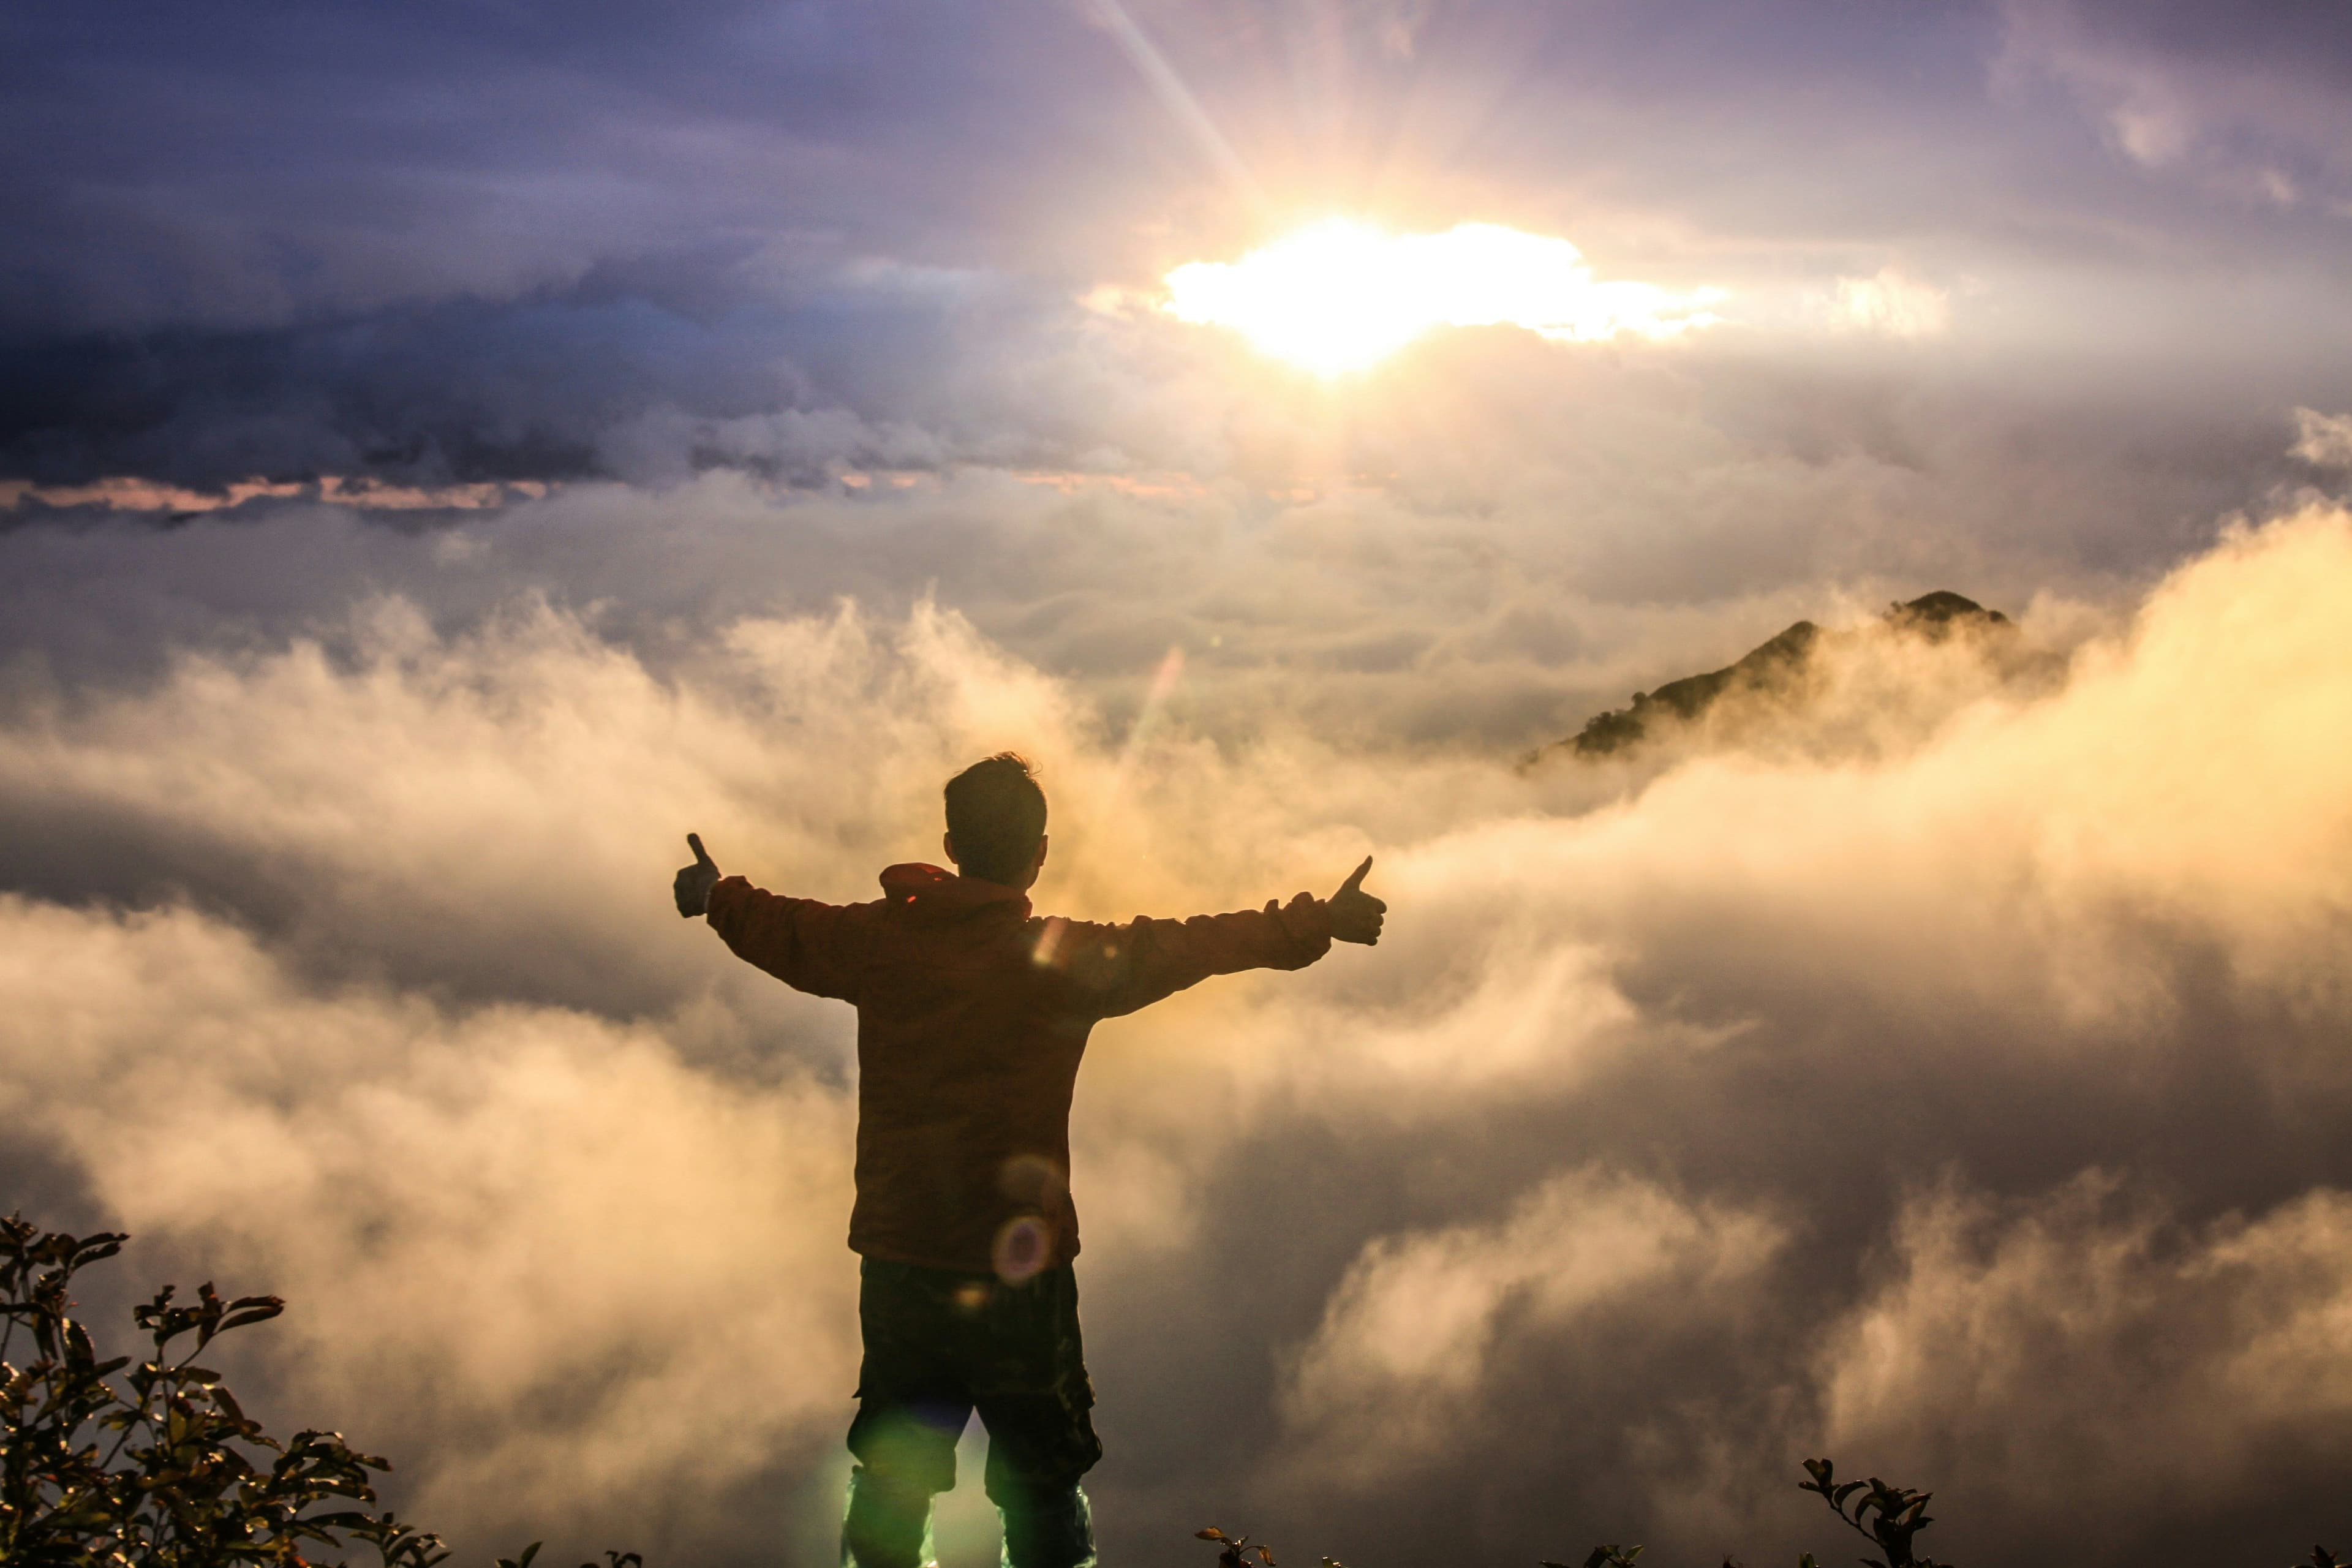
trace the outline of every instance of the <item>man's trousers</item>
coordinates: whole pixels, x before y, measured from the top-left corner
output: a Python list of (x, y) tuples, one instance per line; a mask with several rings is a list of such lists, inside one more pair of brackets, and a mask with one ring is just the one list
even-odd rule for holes
[(1094, 1560), (1091, 1526), (1079, 1479), (1102, 1456), (1091, 1419), (1093, 1397), (1084, 1364), (1074, 1270), (1066, 1264), (1014, 1286), (991, 1274), (968, 1274), (866, 1258), (861, 1267), (860, 1320), (864, 1346), (858, 1408), (847, 1442), (857, 1461), (844, 1533), (844, 1560), (858, 1568), (920, 1568), (933, 1495), (955, 1485), (957, 1439), (977, 1412), (990, 1437), (983, 1487), (1004, 1518), (1006, 1562), (1013, 1568), (1081, 1568)]

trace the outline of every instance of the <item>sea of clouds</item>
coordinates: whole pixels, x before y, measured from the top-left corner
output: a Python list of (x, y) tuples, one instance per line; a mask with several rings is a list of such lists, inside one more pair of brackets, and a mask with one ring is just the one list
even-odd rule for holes
[(2352, 515), (2315, 499), (2232, 528), (2128, 605), (2030, 616), (2065, 673), (2021, 687), (1958, 643), (1854, 642), (1822, 704), (1735, 748), (1688, 736), (1605, 769), (1474, 746), (1390, 743), (1283, 711), (1220, 734), (1180, 697), (1139, 714), (1013, 653), (947, 605), (761, 614), (628, 635), (529, 595), (453, 618), (388, 591), (305, 633), (191, 641), (153, 666), (66, 679), (20, 658), (0, 714), (0, 1173), (31, 1215), (138, 1237), (106, 1312), (163, 1277), (286, 1294), (293, 1307), (230, 1359), (274, 1425), (327, 1424), (395, 1458), (400, 1504), (478, 1552), (546, 1534), (564, 1552), (626, 1543), (666, 1564), (826, 1560), (856, 1360), (854, 1259), (842, 1247), (854, 1114), (852, 1017), (749, 971), (667, 903), (689, 827), (730, 872), (833, 901), (866, 898), (881, 864), (935, 857), (938, 784), (971, 756), (1015, 744), (1041, 761), (1055, 814), (1043, 907), (1094, 918), (1233, 908), (1334, 885), (1370, 852), (1390, 934), (1299, 973), (1221, 979), (1096, 1035), (1073, 1125), (1090, 1350), (1110, 1454), (1093, 1489), (1114, 1557), (1182, 1562), (1209, 1521), (1356, 1563), (1579, 1555), (1592, 1540), (1645, 1540), (1665, 1560), (1834, 1550), (1795, 1467), (1814, 1453), (1937, 1491), (1939, 1553), (1979, 1563), (2122, 1563), (2158, 1543), (2352, 1537), (2336, 1482), (2352, 1454), (2352, 1094), (2343, 955), (2352, 927), (2352, 676), (2340, 607), (2352, 594)]

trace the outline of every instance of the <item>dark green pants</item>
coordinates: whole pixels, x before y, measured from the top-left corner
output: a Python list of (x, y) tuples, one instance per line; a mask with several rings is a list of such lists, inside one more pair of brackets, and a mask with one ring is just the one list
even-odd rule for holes
[(919, 1561), (932, 1496), (956, 1483), (955, 1443), (975, 1412), (990, 1436), (984, 1489), (1005, 1517), (1007, 1554), (1015, 1568), (1072, 1568), (1092, 1557), (1091, 1534), (1077, 1482), (1102, 1457), (1091, 1419), (1093, 1398), (1084, 1363), (1074, 1270), (1066, 1265), (1013, 1286), (988, 1274), (966, 1274), (866, 1258), (861, 1267), (860, 1317), (864, 1351), (858, 1390), (860, 1404), (847, 1443), (859, 1463), (845, 1531), (845, 1551), (862, 1568), (910, 1568)]

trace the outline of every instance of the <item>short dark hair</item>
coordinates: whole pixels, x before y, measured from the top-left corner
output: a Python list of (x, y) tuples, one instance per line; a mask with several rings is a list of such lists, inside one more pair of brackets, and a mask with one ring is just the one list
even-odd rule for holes
[(985, 880), (1013, 884), (1029, 869), (1045, 829), (1048, 807), (1031, 763), (1017, 753), (1006, 751), (972, 764), (950, 779), (944, 787), (947, 830), (953, 839), (961, 873)]

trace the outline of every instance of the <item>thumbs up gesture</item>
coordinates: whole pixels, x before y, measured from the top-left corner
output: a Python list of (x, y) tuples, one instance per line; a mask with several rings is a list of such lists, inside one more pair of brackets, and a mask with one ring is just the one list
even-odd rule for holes
[(1386, 906), (1383, 900), (1362, 890), (1361, 885), (1374, 861), (1369, 856), (1328, 900), (1334, 940), (1369, 945), (1376, 944), (1381, 932)]
[(674, 880), (674, 893), (678, 912), (683, 918), (695, 918), (706, 913), (710, 890), (722, 874), (708, 854), (698, 834), (688, 833), (687, 841), (695, 857), (695, 862), (679, 869)]

